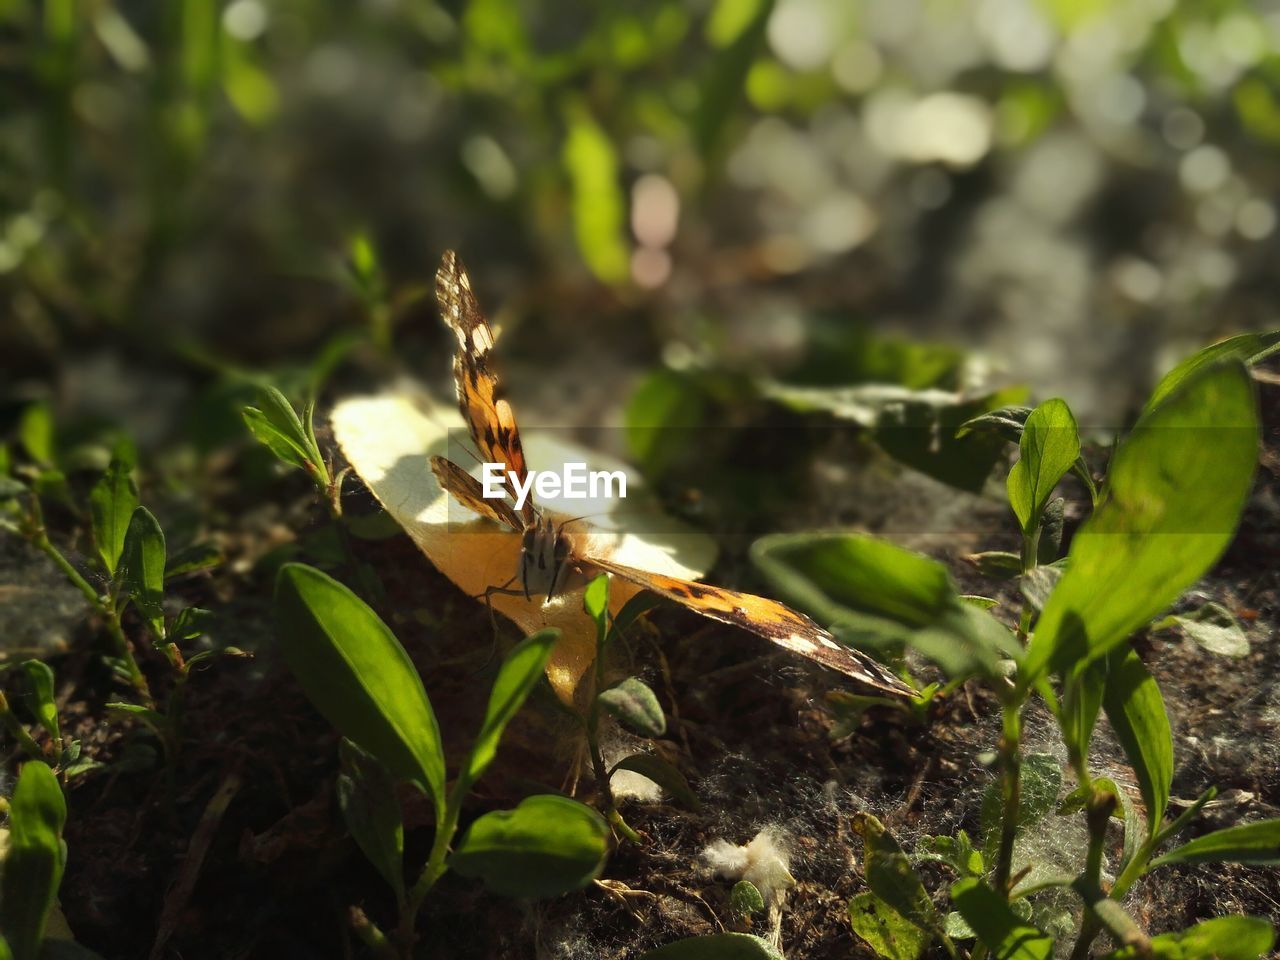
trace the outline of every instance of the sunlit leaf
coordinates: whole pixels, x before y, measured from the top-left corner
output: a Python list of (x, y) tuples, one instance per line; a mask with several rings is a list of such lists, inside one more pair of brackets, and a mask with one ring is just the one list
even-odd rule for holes
[(44, 467), (52, 467), (55, 461), (55, 432), (52, 414), (46, 403), (29, 405), (21, 414), (18, 425), (18, 438), (27, 455), (37, 464)]
[(728, 932), (684, 939), (641, 954), (638, 960), (783, 960), (783, 956), (767, 941), (749, 934)]
[(1066, 403), (1059, 399), (1052, 399), (1037, 406), (1026, 420), (1020, 439), (1020, 457), (1011, 470), (1007, 482), (1008, 497), (1013, 510), (1025, 532), (1029, 532), (1039, 521), (1040, 516), (1055, 486), (1068, 471), (1079, 455), (1080, 446), (1076, 421)]
[(598, 699), (604, 709), (633, 732), (646, 737), (661, 737), (666, 731), (666, 717), (652, 689), (638, 678), (631, 677), (600, 693)]
[(1231, 540), (1251, 484), (1257, 453), (1258, 423), (1251, 380), (1241, 364), (1231, 361), (1200, 369), (1140, 420), (1113, 457), (1103, 501), (1073, 539), (1068, 568), (1040, 616), (1019, 680), (1027, 686), (1047, 668), (1061, 671), (1078, 668), (1119, 644), (1168, 606), (1207, 570)]
[(1250, 333), (1231, 337), (1213, 344), (1182, 360), (1161, 379), (1144, 405), (1144, 412), (1150, 411), (1200, 371), (1221, 361), (1234, 359), (1251, 366), (1260, 362), (1280, 349), (1280, 330), (1264, 333)]
[(1261, 917), (1229, 916), (1206, 920), (1182, 931), (1157, 935), (1151, 939), (1148, 954), (1138, 946), (1125, 946), (1106, 955), (1101, 960), (1134, 960), (1146, 956), (1167, 960), (1254, 960), (1269, 955), (1275, 941), (1275, 932), (1271, 923)]
[(1250, 823), (1221, 830), (1199, 837), (1159, 857), (1151, 863), (1151, 867), (1182, 863), (1234, 862), (1267, 865), (1280, 865), (1280, 818)]
[(579, 104), (566, 112), (568, 129), (563, 150), (563, 161), (572, 186), (572, 208), (575, 236), (580, 254), (596, 276), (605, 283), (619, 283), (628, 276), (629, 257), (624, 238), (625, 201), (622, 194), (617, 155), (613, 142), (584, 105)]
[(40, 724), (57, 744), (61, 742), (60, 728), (54, 691), (54, 672), (47, 664), (40, 660), (33, 659), (22, 662), (22, 667), (31, 690), (32, 699), (30, 705)]
[(1136, 653), (1130, 648), (1114, 651), (1110, 656), (1102, 702), (1113, 729), (1135, 773), (1146, 808), (1149, 835), (1154, 835), (1162, 820), (1168, 803), (1173, 771), (1173, 748), (1171, 728), (1159, 688)]
[(931, 900), (911, 862), (896, 840), (875, 817), (865, 814), (854, 814), (853, 829), (862, 837), (864, 844), (863, 873), (872, 893), (904, 918), (922, 930), (934, 935), (942, 929), (941, 921)]
[(93, 524), (94, 540), (108, 576), (114, 576), (124, 549), (126, 534), (135, 510), (139, 505), (138, 493), (128, 466), (120, 460), (112, 460), (105, 474), (96, 482), (89, 495), (89, 501)]
[(444, 809), (445, 766), (438, 725), (417, 671), (401, 645), (374, 612), (350, 590), (320, 571), (296, 562), (282, 566), (276, 582), (275, 601), (278, 640), (285, 659), (313, 703), (338, 730), (373, 755), (397, 777), (416, 782), (427, 790), (439, 811)]

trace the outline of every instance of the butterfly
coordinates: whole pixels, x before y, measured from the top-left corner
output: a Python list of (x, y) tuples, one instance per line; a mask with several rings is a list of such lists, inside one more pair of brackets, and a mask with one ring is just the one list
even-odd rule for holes
[[(742, 628), (877, 691), (897, 697), (911, 697), (915, 691), (880, 663), (841, 642), (806, 616), (774, 600), (620, 564), (589, 549), (593, 539), (577, 528), (583, 518), (571, 519), (535, 505), (529, 496), (518, 511), (507, 499), (485, 498), (482, 483), (455, 463), (441, 456), (431, 457), (431, 468), (442, 488), (464, 507), (521, 535), (518, 568), (507, 583), (490, 591), (551, 599), (603, 572), (618, 577), (708, 618)], [(508, 493), (514, 494), (512, 480), (524, 487), (528, 468), (515, 416), (491, 361), (496, 339), (480, 307), (464, 266), (454, 251), (446, 251), (436, 277), (436, 295), (444, 322), (456, 334), (457, 346), (453, 367), (458, 406), (482, 460), (502, 465)]]

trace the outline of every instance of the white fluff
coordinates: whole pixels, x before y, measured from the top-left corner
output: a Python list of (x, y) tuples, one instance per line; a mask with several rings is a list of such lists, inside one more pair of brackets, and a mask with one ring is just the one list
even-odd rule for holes
[(746, 880), (755, 885), (769, 906), (779, 903), (784, 899), (786, 891), (796, 883), (789, 871), (789, 858), (785, 846), (785, 838), (777, 828), (765, 827), (745, 846), (737, 846), (723, 839), (717, 839), (702, 850), (701, 857), (709, 872), (715, 876), (734, 881)]

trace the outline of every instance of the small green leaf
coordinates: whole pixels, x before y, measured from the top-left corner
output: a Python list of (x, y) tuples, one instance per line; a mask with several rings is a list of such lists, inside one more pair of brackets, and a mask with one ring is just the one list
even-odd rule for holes
[(784, 960), (783, 956), (767, 941), (749, 934), (731, 932), (683, 939), (641, 954), (638, 960)]
[(21, 663), (32, 691), (33, 711), (39, 722), (56, 744), (62, 744), (57, 709), (54, 693), (54, 671), (41, 660), (31, 659)]
[(177, 551), (166, 563), (165, 580), (170, 581), (194, 573), (213, 568), (222, 564), (225, 558), (221, 550), (215, 545), (208, 543), (196, 543)]
[[(1149, 956), (1162, 960), (1254, 960), (1269, 955), (1275, 941), (1275, 933), (1271, 923), (1263, 918), (1240, 916), (1229, 916), (1207, 920), (1183, 931), (1158, 935), (1151, 939)], [(1126, 946), (1104, 956), (1101, 960), (1139, 960), (1145, 953), (1137, 946)]]
[(648, 375), (634, 390), (628, 402), (625, 414), (627, 444), (633, 460), (641, 466), (647, 475), (657, 477), (664, 475), (672, 466), (690, 456), (698, 434), (697, 427), (701, 426), (708, 414), (708, 399), (702, 388), (691, 376), (661, 368)]
[(438, 725), (419, 676), (407, 653), (377, 615), (349, 589), (320, 571), (297, 562), (283, 565), (276, 580), (275, 607), (278, 640), (284, 657), (313, 704), (342, 733), (376, 757), (394, 776), (420, 784), (436, 804), (437, 814), (444, 809), (445, 764)]
[(672, 795), (676, 800), (688, 808), (695, 811), (700, 809), (700, 802), (685, 778), (675, 767), (657, 755), (639, 753), (628, 756), (617, 762), (609, 773), (610, 778), (617, 770), (626, 770), (640, 775), (652, 781)]
[(18, 438), (28, 456), (40, 467), (52, 467), (56, 459), (55, 429), (51, 412), (47, 404), (37, 403), (25, 408), (18, 421)]
[(764, 900), (758, 888), (748, 880), (739, 880), (730, 891), (729, 902), (731, 912), (737, 917), (748, 917), (764, 910), (765, 906)]
[(1029, 533), (1039, 522), (1044, 507), (1057, 484), (1071, 468), (1080, 452), (1080, 446), (1076, 421), (1066, 403), (1059, 399), (1052, 399), (1038, 406), (1027, 418), (1020, 440), (1020, 458), (1009, 474), (1007, 486), (1010, 503), (1024, 531)]
[(1250, 647), (1248, 636), (1239, 622), (1228, 608), (1216, 602), (1209, 602), (1192, 612), (1167, 616), (1152, 626), (1155, 631), (1177, 626), (1190, 638), (1209, 652), (1228, 657), (1243, 657), (1249, 655)]
[(637, 678), (631, 677), (599, 694), (598, 699), (604, 709), (635, 733), (647, 737), (661, 737), (666, 731), (666, 718), (656, 695), (650, 687)]
[(619, 283), (627, 277), (629, 258), (624, 239), (625, 208), (615, 147), (607, 132), (596, 121), (585, 103), (575, 101), (566, 112), (567, 133), (564, 142), (562, 161), (572, 186), (572, 210), (575, 238), (581, 255), (595, 276), (605, 283)]
[(166, 556), (164, 535), (156, 518), (145, 507), (139, 506), (133, 512), (125, 536), (123, 554), (123, 581), (132, 601), (151, 627), (157, 639), (165, 638), (163, 602)]
[(1054, 952), (1054, 941), (1033, 925), (1018, 918), (1007, 901), (978, 878), (966, 878), (955, 883), (951, 889), (952, 902), (979, 940), (989, 951), (994, 960), (1050, 960)]
[(528, 797), (513, 810), (491, 812), (476, 820), (462, 837), (450, 861), (451, 868), (465, 876), (481, 879), (490, 890), (506, 896), (533, 898), (551, 897), (582, 888), (602, 872), (608, 851), (609, 831), (604, 819), (593, 809), (563, 796), (547, 794)]
[(1056, 496), (1046, 504), (1040, 516), (1040, 530), (1037, 545), (1037, 562), (1042, 565), (1052, 564), (1059, 559), (1065, 523), (1065, 498)]
[(983, 870), (983, 857), (980, 851), (974, 848), (968, 833), (960, 829), (954, 837), (940, 835), (923, 837), (917, 845), (913, 854), (915, 859), (940, 862), (947, 864), (957, 871), (961, 876), (980, 876)]
[(1015, 578), (1022, 574), (1023, 568), (1021, 557), (1016, 553), (1005, 551), (987, 551), (964, 556), (964, 559), (971, 564), (984, 576), (999, 580), (1007, 580)]
[(994, 435), (1007, 442), (1019, 443), (1023, 432), (1025, 422), (1033, 411), (1033, 407), (1022, 405), (1010, 405), (993, 410), (968, 420), (961, 424), (956, 433), (957, 438), (961, 438), (971, 433), (984, 433)]
[(874, 816), (859, 813), (854, 815), (853, 830), (862, 837), (864, 844), (864, 875), (871, 892), (907, 920), (932, 936), (942, 931), (941, 921), (929, 896), (909, 859), (896, 840)]
[(38, 761), (30, 761), (23, 766), (10, 802), (10, 823), (8, 849), (0, 882), (0, 925), (15, 960), (36, 960), (62, 876), (66, 857), (62, 836), (66, 815), (66, 803), (56, 778), (48, 766)]
[(1280, 818), (1246, 824), (1217, 831), (1192, 840), (1154, 860), (1148, 869), (1171, 864), (1188, 863), (1230, 862), (1269, 865), (1280, 865)]
[(932, 935), (905, 918), (890, 904), (869, 891), (858, 894), (850, 900), (848, 907), (851, 924), (854, 932), (871, 946), (877, 955), (885, 960), (915, 960), (932, 941)]
[(1053, 565), (1039, 565), (1028, 570), (1020, 579), (1019, 587), (1024, 597), (1038, 611), (1043, 609), (1054, 589), (1065, 572), (1065, 567)]
[(349, 739), (343, 738), (339, 751), (341, 770), (336, 782), (339, 806), (348, 829), (363, 853), (394, 890), (398, 903), (403, 903), (405, 896), (403, 872), (403, 829), (401, 808), (397, 798), (395, 780), (381, 763)]
[(208, 625), (214, 618), (212, 612), (206, 609), (195, 607), (189, 607), (181, 610), (168, 631), (168, 639), (178, 642), (197, 638), (205, 633)]
[(305, 446), (300, 446), (296, 441), (273, 424), (262, 410), (247, 405), (241, 412), (246, 425), (255, 438), (269, 449), (281, 461), (304, 470), (308, 469), (309, 460)]
[(109, 577), (114, 577), (124, 549), (126, 534), (135, 510), (139, 505), (139, 496), (128, 465), (115, 458), (102, 477), (96, 482), (89, 495), (95, 544)]
[(257, 439), (272, 450), (279, 459), (299, 467), (309, 473), (320, 485), (327, 485), (329, 478), (320, 452), (316, 445), (310, 419), (312, 414), (310, 405), (306, 410), (306, 424), (300, 417), (284, 395), (272, 385), (261, 389), (258, 398), (259, 408), (245, 407), (243, 413), (246, 424)]
[(1237, 363), (1223, 363), (1200, 370), (1142, 418), (1114, 455), (1101, 504), (1074, 537), (1069, 554), (1070, 564), (1039, 619), (1019, 677), (1020, 686), (1028, 687), (1048, 668), (1064, 673), (1104, 654), (1146, 624), (1207, 570), (1231, 541), (1251, 485), (1257, 454), (1258, 424), (1253, 387), (1246, 370)]
[(1171, 729), (1159, 688), (1131, 647), (1112, 652), (1108, 659), (1108, 672), (1103, 697), (1103, 705), (1113, 729), (1135, 773), (1147, 812), (1148, 836), (1155, 836), (1167, 808), (1173, 772), (1173, 747)]
[(518, 711), (543, 674), (554, 645), (560, 637), (559, 629), (546, 629), (531, 635), (517, 645), (507, 657), (499, 671), (491, 691), (485, 718), (478, 736), (460, 774), (468, 787), (481, 777), (496, 755), (498, 744), (507, 725)]
[(609, 578), (607, 574), (601, 574), (588, 583), (584, 590), (583, 597), (583, 608), (585, 613), (595, 622), (597, 630), (597, 642), (598, 646), (603, 644), (607, 635), (608, 626), (609, 596)]

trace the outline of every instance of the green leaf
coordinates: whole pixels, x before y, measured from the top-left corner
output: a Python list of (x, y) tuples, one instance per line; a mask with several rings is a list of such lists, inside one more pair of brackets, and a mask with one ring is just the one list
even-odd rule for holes
[(612, 284), (625, 280), (629, 270), (629, 257), (624, 238), (625, 203), (622, 191), (616, 150), (606, 131), (597, 123), (585, 103), (576, 103), (566, 111), (567, 134), (565, 138), (562, 159), (572, 187), (572, 209), (575, 237), (580, 254), (598, 280)]
[(899, 844), (878, 819), (868, 814), (854, 814), (853, 829), (864, 841), (864, 875), (871, 892), (920, 929), (934, 935), (941, 932), (942, 924), (935, 908), (917, 873)]
[(869, 891), (858, 894), (850, 900), (848, 907), (851, 925), (855, 933), (870, 945), (877, 955), (888, 960), (915, 960), (931, 942), (933, 936), (905, 918), (890, 904)]
[(1066, 567), (1053, 565), (1039, 565), (1028, 570), (1021, 578), (1019, 584), (1020, 591), (1036, 611), (1043, 610), (1056, 586), (1065, 572)]
[(500, 668), (491, 691), (484, 721), (480, 732), (459, 775), (469, 787), (482, 776), (495, 757), (500, 739), (507, 725), (517, 712), (542, 676), (553, 648), (560, 636), (560, 630), (551, 627), (533, 634), (522, 641), (511, 651)]
[(1250, 644), (1247, 634), (1232, 612), (1220, 603), (1210, 602), (1192, 612), (1167, 616), (1152, 626), (1153, 632), (1177, 626), (1190, 638), (1209, 652), (1228, 657), (1244, 657), (1250, 653)]
[(377, 758), (394, 776), (420, 784), (432, 798), (438, 814), (444, 809), (445, 764), (438, 725), (419, 676), (407, 653), (377, 615), (349, 589), (317, 569), (296, 562), (283, 565), (276, 580), (275, 603), (277, 634), (283, 656), (315, 707), (343, 734)]
[(1022, 574), (1023, 570), (1022, 560), (1019, 554), (1006, 551), (986, 551), (978, 553), (966, 555), (964, 559), (975, 567), (982, 575), (993, 579), (1006, 580), (1017, 578)]
[(620, 637), (640, 618), (649, 611), (664, 602), (664, 598), (659, 595), (646, 590), (636, 594), (627, 601), (612, 621), (606, 641), (606, 646), (611, 645)]
[(32, 461), (43, 467), (52, 467), (56, 459), (55, 429), (51, 412), (47, 404), (37, 403), (26, 407), (20, 417), (17, 430), (20, 443)]
[[(1023, 829), (1034, 824), (1056, 809), (1062, 781), (1061, 764), (1052, 754), (1033, 753), (1025, 756), (1020, 768), (1019, 785), (1021, 801), (1019, 805), (1018, 829)], [(986, 863), (993, 863), (996, 857), (1004, 802), (1001, 781), (997, 779), (991, 782), (984, 792), (980, 807), (980, 825), (983, 848), (982, 855)]]
[(730, 891), (729, 902), (731, 912), (738, 917), (748, 917), (765, 909), (764, 899), (758, 888), (748, 880), (739, 880)]
[(1008, 476), (1007, 487), (1010, 503), (1024, 531), (1028, 533), (1036, 526), (1053, 490), (1079, 456), (1080, 446), (1076, 421), (1066, 403), (1060, 399), (1051, 399), (1035, 408), (1026, 421), (1020, 439), (1020, 457)]
[(1054, 950), (1053, 940), (1033, 925), (1016, 917), (1007, 901), (978, 878), (966, 878), (955, 883), (951, 888), (952, 903), (973, 931), (980, 942), (986, 946), (995, 960), (1050, 960)]
[(618, 770), (629, 771), (640, 775), (652, 781), (672, 795), (676, 800), (688, 808), (695, 811), (700, 809), (700, 802), (685, 778), (673, 765), (655, 754), (638, 753), (628, 756), (617, 762), (609, 772), (610, 778)]
[(218, 546), (208, 543), (195, 543), (175, 552), (166, 564), (165, 579), (169, 581), (218, 566), (224, 562), (225, 558)]
[(245, 407), (242, 412), (247, 426), (256, 438), (270, 449), (281, 460), (307, 471), (319, 484), (328, 485), (328, 476), (321, 454), (315, 444), (310, 423), (310, 406), (307, 411), (308, 423), (304, 423), (286, 397), (274, 386), (265, 386), (258, 394), (259, 407)]
[(462, 837), (450, 861), (451, 868), (465, 876), (481, 879), (490, 890), (506, 896), (533, 898), (551, 897), (582, 888), (602, 872), (608, 851), (609, 831), (604, 819), (588, 806), (558, 795), (547, 794), (528, 797), (512, 810), (491, 812), (476, 820)]
[(57, 707), (54, 694), (54, 671), (41, 660), (31, 659), (21, 663), (31, 688), (33, 697), (33, 712), (41, 725), (60, 748), (61, 738)]
[(764, 537), (752, 544), (751, 560), (784, 600), (808, 612), (850, 645), (892, 653), (906, 643), (938, 662), (952, 678), (980, 673), (998, 675), (1000, 660), (1020, 652), (1010, 632), (985, 611), (963, 602), (943, 563), (871, 537), (850, 534), (782, 535)]
[(700, 385), (687, 375), (661, 368), (645, 377), (630, 395), (625, 412), (626, 438), (631, 456), (649, 476), (660, 477), (689, 454), (696, 441), (699, 427), (707, 415), (708, 402)]
[(245, 406), (242, 411), (244, 422), (255, 438), (269, 449), (281, 461), (306, 471), (309, 462), (305, 447), (299, 445), (270, 421), (262, 410), (251, 406)]
[(196, 607), (188, 607), (181, 610), (170, 627), (168, 633), (168, 640), (179, 641), (194, 639), (204, 634), (207, 630), (207, 625), (215, 618), (209, 610)]
[(768, 941), (748, 934), (730, 932), (689, 938), (671, 943), (642, 954), (638, 960), (784, 960), (783, 956)]
[(1268, 865), (1280, 865), (1280, 818), (1246, 824), (1217, 831), (1197, 838), (1163, 855), (1152, 862), (1149, 869), (1170, 864), (1189, 863), (1229, 862)]
[(95, 484), (89, 495), (95, 544), (109, 577), (114, 577), (124, 549), (126, 534), (134, 512), (139, 505), (139, 496), (128, 466), (120, 460), (113, 458), (108, 469)]
[(1280, 330), (1261, 334), (1244, 334), (1229, 338), (1205, 348), (1181, 361), (1163, 377), (1151, 394), (1144, 408), (1144, 413), (1152, 410), (1202, 370), (1224, 360), (1235, 360), (1250, 366), (1260, 362), (1280, 348)]
[(666, 718), (658, 699), (650, 687), (637, 678), (631, 677), (599, 694), (598, 699), (604, 709), (635, 733), (647, 737), (661, 737), (666, 731)]
[(1097, 718), (1102, 706), (1108, 674), (1107, 661), (1094, 661), (1084, 670), (1067, 681), (1064, 686), (1060, 724), (1064, 741), (1069, 749), (1074, 751), (1082, 758), (1087, 758)]
[(1103, 695), (1103, 705), (1116, 736), (1134, 770), (1147, 812), (1148, 836), (1155, 836), (1167, 808), (1173, 772), (1173, 747), (1171, 729), (1159, 688), (1131, 647), (1113, 651), (1109, 657), (1108, 672)]
[(609, 578), (607, 574), (601, 574), (588, 583), (584, 589), (583, 598), (583, 611), (596, 623), (597, 633), (597, 643), (598, 647), (603, 644), (607, 635), (608, 625), (608, 618)]
[(1211, 566), (1232, 538), (1250, 487), (1257, 454), (1258, 426), (1252, 384), (1245, 369), (1236, 362), (1203, 368), (1142, 418), (1114, 455), (1103, 501), (1073, 539), (1068, 568), (1040, 616), (1018, 682), (1027, 687), (1046, 669), (1073, 670), (1109, 651), (1167, 607)]
[(166, 637), (163, 605), (166, 556), (164, 535), (156, 518), (145, 507), (139, 506), (133, 512), (125, 536), (123, 554), (123, 582), (134, 604), (149, 624), (158, 640)]
[(66, 818), (66, 804), (60, 787), (51, 769), (40, 761), (30, 761), (23, 766), (11, 799), (9, 841), (0, 888), (0, 925), (15, 960), (36, 960), (50, 912), (53, 907), (67, 857), (61, 836)]
[(940, 862), (949, 865), (962, 876), (980, 876), (983, 870), (983, 857), (980, 851), (974, 848), (967, 832), (962, 829), (953, 837), (940, 835), (922, 837), (912, 854), (915, 859)]
[[(1271, 923), (1263, 918), (1240, 916), (1229, 916), (1207, 920), (1183, 931), (1158, 935), (1151, 939), (1149, 956), (1165, 960), (1254, 960), (1270, 954), (1275, 941), (1275, 933)], [(1137, 945), (1123, 947), (1106, 955), (1101, 960), (1137, 960), (1145, 954)]]
[(403, 870), (403, 829), (401, 808), (397, 798), (395, 780), (383, 765), (353, 742), (345, 738), (341, 741), (339, 752), (341, 768), (336, 785), (339, 806), (348, 829), (363, 853), (393, 889), (398, 903), (403, 905), (405, 897)]
[(1019, 443), (1023, 432), (1024, 424), (1033, 411), (1033, 407), (1022, 405), (1010, 405), (993, 410), (968, 420), (961, 424), (956, 433), (958, 439), (972, 433), (984, 433), (994, 435), (1007, 442)]

